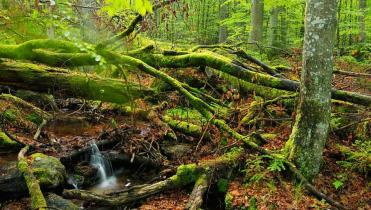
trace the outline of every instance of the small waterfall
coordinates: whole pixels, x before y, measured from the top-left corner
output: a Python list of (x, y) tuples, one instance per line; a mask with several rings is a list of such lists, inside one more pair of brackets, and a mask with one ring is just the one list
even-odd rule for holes
[(99, 186), (103, 188), (108, 187), (109, 187), (116, 184), (116, 177), (114, 176), (112, 166), (110, 161), (103, 156), (102, 155), (98, 147), (95, 142), (91, 142), (91, 151), (90, 162), (93, 166), (97, 168), (100, 179), (100, 181)]
[(67, 184), (68, 183), (74, 187), (74, 189), (80, 189), (78, 188), (78, 184), (76, 180), (74, 180), (76, 179), (71, 176), (69, 176), (67, 180)]

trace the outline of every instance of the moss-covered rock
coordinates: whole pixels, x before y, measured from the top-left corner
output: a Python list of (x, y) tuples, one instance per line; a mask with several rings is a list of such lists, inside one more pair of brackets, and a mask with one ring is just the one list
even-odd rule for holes
[(36, 153), (30, 156), (31, 162), (30, 166), (32, 171), (34, 175), (39, 181), (42, 188), (51, 189), (56, 188), (64, 184), (65, 179), (66, 175), (66, 171), (64, 165), (57, 158), (40, 153)]
[(49, 193), (46, 197), (47, 204), (49, 208), (52, 208), (62, 210), (77, 210), (80, 208), (72, 202), (63, 198), (62, 197), (52, 193)]

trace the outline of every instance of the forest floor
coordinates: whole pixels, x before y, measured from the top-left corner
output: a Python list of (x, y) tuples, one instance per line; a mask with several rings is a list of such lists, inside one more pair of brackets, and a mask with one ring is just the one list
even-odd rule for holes
[[(211, 134), (211, 138), (207, 139), (193, 137), (177, 132), (178, 141), (164, 140), (164, 131), (150, 121), (143, 120), (132, 114), (124, 113), (120, 108), (107, 104), (103, 104), (97, 108), (96, 104), (76, 99), (56, 99), (60, 112), (47, 111), (55, 116), (54, 120), (45, 127), (36, 150), (52, 156), (62, 157), (74, 151), (88, 146), (92, 140), (99, 142), (103, 137), (122, 135), (118, 130), (125, 131), (124, 139), (113, 148), (123, 153), (140, 155), (150, 158), (156, 156), (163, 166), (159, 168), (136, 167), (122, 169), (128, 170), (131, 177), (137, 177), (137, 180), (128, 181), (128, 177), (119, 176), (124, 186), (129, 183), (147, 183), (164, 178), (174, 173), (177, 166), (202, 160), (214, 158), (222, 154), (224, 149), (239, 144), (231, 138), (227, 138), (213, 126), (207, 125), (207, 132)], [(296, 184), (283, 172), (279, 173), (268, 170), (268, 165), (259, 159), (258, 155), (253, 152), (247, 155), (247, 160), (230, 179), (227, 185), (221, 182), (210, 185), (204, 205), (204, 209), (247, 209), (255, 204), (258, 209), (327, 209), (332, 207), (327, 204), (306, 193), (300, 185)], [(323, 166), (319, 175), (313, 182), (318, 189), (349, 207), (353, 209), (371, 209), (370, 181), (368, 176), (341, 166), (337, 162), (346, 159), (338, 148), (339, 144), (351, 147), (354, 142), (354, 136), (350, 133), (332, 132), (326, 146)], [(291, 126), (294, 120), (294, 114), (287, 115), (287, 110), (279, 105), (273, 105), (269, 108), (275, 115), (274, 119), (265, 119), (259, 126), (255, 125), (245, 128), (238, 127), (237, 121), (242, 116), (235, 116), (228, 122), (243, 134), (256, 130), (262, 133), (275, 134), (264, 147), (271, 150), (278, 150), (283, 147), (291, 132)], [(182, 189), (170, 190), (152, 196), (132, 205), (131, 208), (148, 209), (184, 209), (188, 201), (192, 186)], [(370, 94), (370, 79), (361, 79), (340, 75), (335, 75), (333, 85), (340, 89)], [(8, 131), (24, 142), (32, 141), (33, 130), (26, 130), (16, 126), (9, 126)], [(15, 210), (29, 208), (29, 197), (14, 201), (8, 201), (0, 205), (1, 209)], [(291, 77), (298, 77), (300, 62), (300, 56), (293, 56), (286, 59), (293, 68), (291, 72), (287, 72)], [(182, 98), (170, 93), (168, 97), (168, 108), (176, 109), (181, 106), (187, 108)], [(342, 69), (362, 72), (363, 67), (340, 60), (336, 64), (337, 68)], [(242, 93), (231, 102), (236, 106), (251, 103), (252, 98), (242, 98)], [(0, 164), (16, 159), (16, 154), (0, 154)], [(94, 204), (77, 202), (88, 209), (97, 209)], [(137, 105), (137, 109), (145, 109), (149, 106), (144, 102)], [(223, 98), (230, 98), (231, 91), (225, 91)], [(52, 138), (54, 143), (52, 147), (44, 147)], [(175, 145), (184, 145), (184, 148), (173, 151)], [(143, 84), (152, 82), (150, 78), (143, 78)], [(364, 118), (369, 117), (370, 113), (366, 112)], [(171, 149), (165, 149), (169, 144)]]

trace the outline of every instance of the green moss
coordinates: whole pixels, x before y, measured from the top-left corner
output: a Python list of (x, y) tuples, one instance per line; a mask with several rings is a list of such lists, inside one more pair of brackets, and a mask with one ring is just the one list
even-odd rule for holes
[(11, 122), (15, 122), (17, 118), (16, 114), (17, 110), (13, 109), (8, 109), (4, 111), (2, 115), (3, 115), (4, 118)]
[(43, 119), (42, 117), (35, 112), (33, 112), (27, 116), (26, 115), (26, 119), (36, 124), (36, 125), (40, 125), (42, 123)]
[(37, 180), (39, 180), (41, 186), (48, 188), (54, 188), (64, 183), (64, 181), (66, 174), (65, 168), (63, 164), (57, 158), (40, 153), (35, 153), (30, 156), (31, 160), (31, 169)]
[(181, 165), (178, 167), (176, 175), (175, 175), (170, 178), (176, 186), (183, 186), (196, 181), (198, 178), (200, 174), (200, 171), (197, 171), (197, 165), (195, 164), (189, 164), (187, 165)]
[(225, 196), (225, 202), (224, 200), (225, 204), (225, 209), (227, 210), (231, 210), (235, 209), (233, 207), (233, 196), (229, 193), (228, 192)]
[(270, 140), (274, 140), (277, 136), (277, 134), (263, 133), (265, 134), (261, 134), (261, 136), (263, 139)]
[(167, 110), (165, 114), (170, 117), (176, 120), (187, 121), (185, 122), (192, 123), (198, 125), (203, 124), (201, 123), (206, 123), (207, 121), (205, 118), (198, 110), (194, 109), (187, 108), (181, 107), (176, 108)]
[[(194, 124), (183, 121), (171, 119), (173, 118), (168, 115), (166, 115), (162, 117), (163, 121), (167, 123), (171, 128), (178, 131), (191, 136), (199, 137), (202, 135), (203, 131), (202, 127)], [(205, 137), (208, 138), (210, 138), (209, 137), (208, 133), (205, 133)]]
[(0, 133), (0, 148), (11, 149), (16, 148), (18, 148), (22, 145), (20, 145), (16, 142), (10, 139), (5, 133), (1, 132)]

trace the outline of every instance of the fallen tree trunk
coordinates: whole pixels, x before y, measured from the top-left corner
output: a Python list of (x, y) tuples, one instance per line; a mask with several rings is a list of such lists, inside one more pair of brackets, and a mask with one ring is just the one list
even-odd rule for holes
[(201, 207), (203, 203), (203, 197), (207, 190), (210, 184), (210, 179), (209, 175), (206, 174), (202, 174), (198, 179), (196, 182), (189, 199), (186, 209), (192, 210), (196, 210), (201, 209)]
[(51, 92), (59, 94), (67, 95), (71, 97), (79, 97), (92, 100), (98, 100), (116, 103), (126, 103), (132, 100), (140, 98), (153, 93), (152, 90), (137, 84), (127, 82), (122, 80), (103, 78), (96, 76), (69, 71), (61, 69), (26, 63), (12, 62), (4, 62), (0, 64), (0, 84), (11, 86), (18, 88), (26, 88), (30, 90), (41, 92)]

